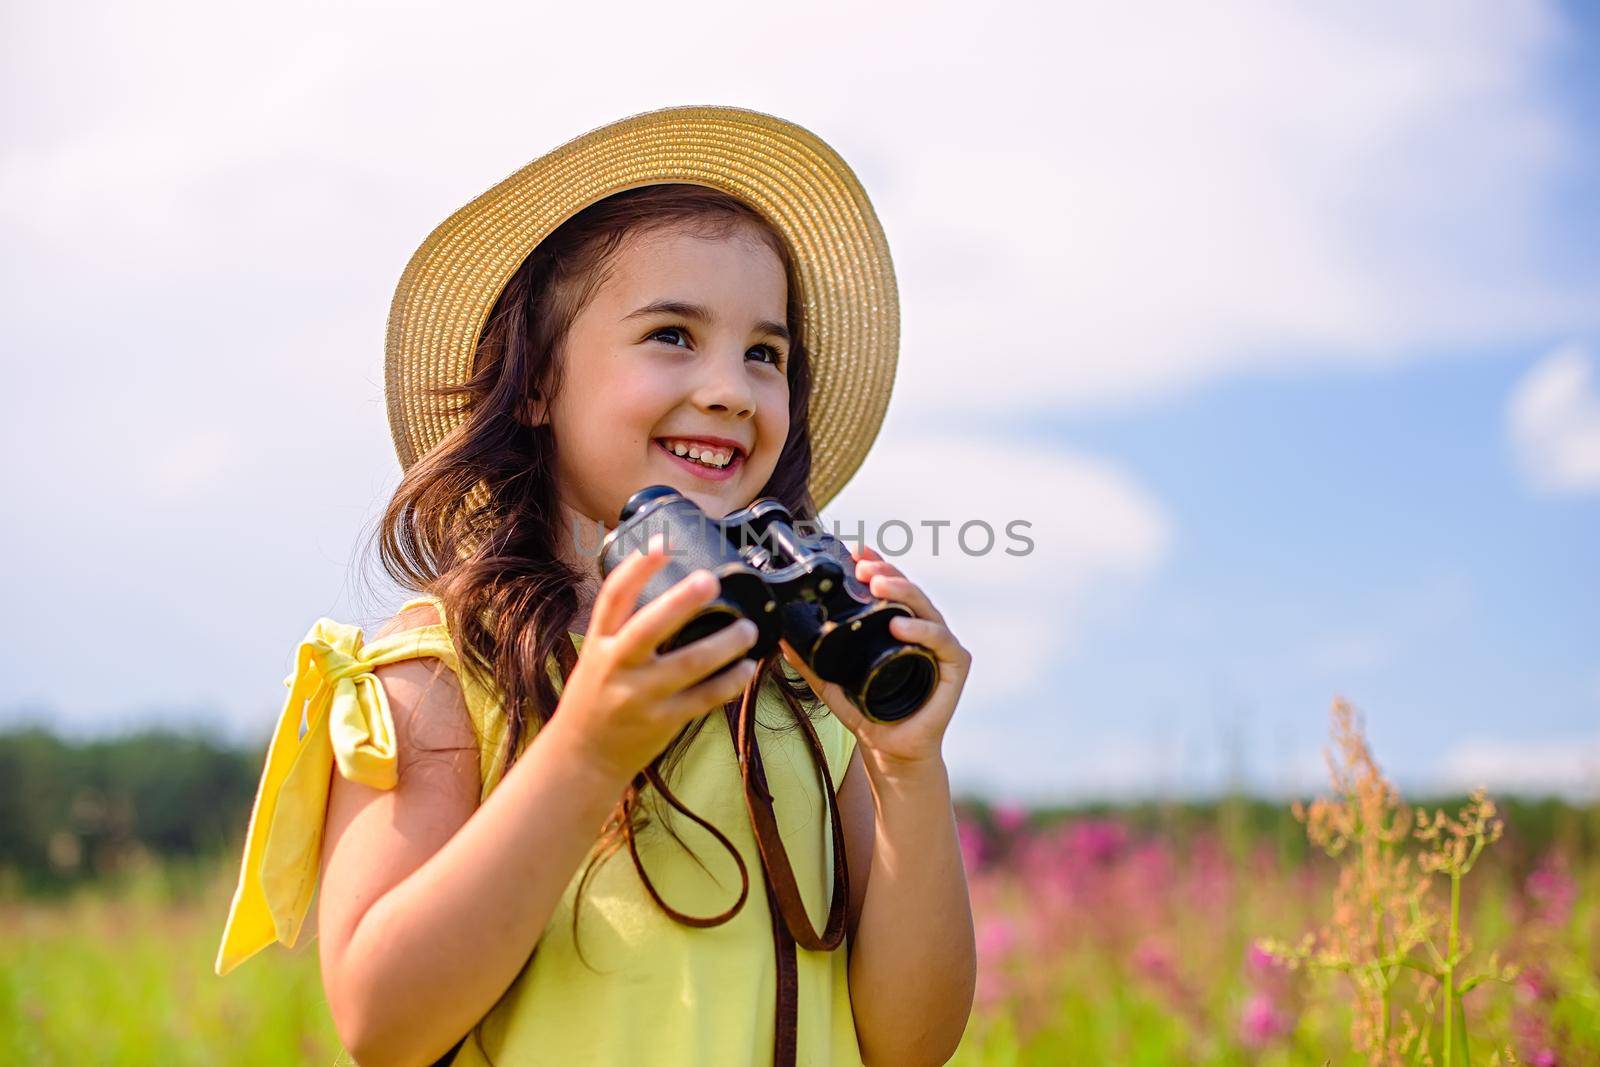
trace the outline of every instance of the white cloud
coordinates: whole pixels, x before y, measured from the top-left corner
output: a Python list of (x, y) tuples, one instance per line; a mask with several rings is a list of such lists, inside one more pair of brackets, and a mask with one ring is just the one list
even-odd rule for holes
[[(975, 658), (969, 692), (983, 702), (1037, 691), (1054, 660), (1071, 648), (1094, 594), (1108, 588), (1123, 591), (1154, 574), (1167, 557), (1175, 533), (1165, 507), (1126, 472), (1101, 459), (1030, 443), (1025, 447), (993, 439), (886, 433), (857, 477), (826, 510), (824, 518), (850, 533), (862, 522), (869, 540), (889, 555), (907, 544), (910, 550), (890, 558), (927, 592)], [(883, 526), (896, 519), (908, 528)], [(990, 551), (986, 528), (994, 532)]]
[[(1183, 762), (1193, 747), (1173, 735), (1129, 736), (1117, 732), (1078, 739), (1067, 745), (1048, 733), (1034, 737), (1029, 744), (1019, 744), (1016, 733), (979, 723), (960, 737), (959, 744), (949, 743), (952, 783), (958, 793), (978, 793), (991, 800), (1045, 805), (1076, 802), (1132, 800), (1202, 791), (1213, 783), (1196, 781), (1192, 769)], [(951, 725), (952, 736), (962, 724), (959, 717)]]
[[(830, 141), (862, 177), (890, 235), (906, 327), (891, 418), (939, 435), (940, 457), (1005, 456), (961, 483), (963, 511), (994, 492), (1034, 503), (1037, 484), (1061, 484), (1064, 501), (1025, 576), (981, 579), (953, 557), (928, 570), (995, 667), (985, 685), (1021, 684), (1069, 642), (1098, 582), (1131, 583), (1161, 564), (1171, 523), (1130, 477), (1086, 456), (1029, 457), (972, 435), (973, 420), (1146, 400), (1222, 377), (1314, 361), (1368, 363), (1468, 342), (1595, 327), (1594, 279), (1562, 276), (1550, 188), (1569, 173), (1574, 144), (1543, 82), (1561, 30), (1550, 5), (1483, 2), (1463, 6), (1103, 5), (822, 5), (798, 22), (786, 10), (730, 3), (683, 6), (281, 4), (256, 10), (201, 3), (22, 5), (8, 16), (0, 192), (0, 347), (28, 370), (0, 399), (0, 444), (29, 460), (0, 470), (0, 494), (40, 505), (0, 533), (0, 551), (31, 561), (12, 593), (42, 616), (5, 636), (13, 654), (1, 702), (44, 696), (70, 706), (218, 702), (238, 722), (276, 713), (286, 652), (318, 613), (348, 618), (351, 548), (397, 475), (382, 407), (382, 341), (389, 295), (407, 258), (435, 224), (468, 199), (556, 143), (626, 114), (679, 103), (734, 103), (794, 119)], [(81, 649), (47, 635), (78, 632), (82, 605), (95, 604), (99, 630), (125, 636), (96, 673), (80, 670)], [(1052, 631), (1006, 599), (1020, 589), (1057, 608)], [(925, 504), (950, 492), (933, 470), (919, 471)], [(865, 473), (852, 491), (893, 493), (892, 480)], [(914, 445), (886, 430), (884, 451)]]
[[(379, 23), (363, 5), (279, 7), (271, 20), (195, 3), (101, 8), (98, 34), (76, 35), (84, 14), (34, 8), (15, 19), (7, 96), (24, 101), (0, 175), (0, 225), (29, 253), (63, 261), (44, 308), (77, 299), (63, 281), (79, 268), (181, 284), (189, 321), (219, 322), (229, 292), (262, 282), (279, 293), (268, 335), (315, 314), (349, 315), (376, 344), (382, 325), (372, 319), (409, 252), (449, 210), (542, 150), (621, 114), (684, 101), (736, 102), (797, 119), (830, 140), (861, 173), (887, 226), (904, 292), (907, 374), (898, 399), (912, 409), (1011, 410), (1128, 402), (1248, 370), (1288, 363), (1393, 360), (1413, 352), (1595, 323), (1595, 278), (1561, 278), (1554, 268), (1559, 239), (1547, 198), (1576, 150), (1543, 81), (1562, 26), (1545, 3), (1292, 8), (1243, 0), (1226, 8), (1152, 4), (1000, 8), (983, 20), (960, 6), (854, 8), (855, 32), (841, 37), (826, 14), (797, 24), (781, 12), (717, 3), (674, 13), (696, 48), (662, 60), (659, 11), (484, 4), (388, 11)], [(807, 58), (804, 79), (766, 76), (776, 45)], [(376, 354), (274, 349), (292, 368)], [(915, 47), (888, 47), (915, 12)], [(182, 344), (155, 357), (171, 366), (196, 354)], [(972, 373), (977, 360), (994, 361), (1004, 372)]]
[(1580, 493), (1600, 491), (1600, 393), (1594, 379), (1594, 360), (1588, 348), (1571, 342), (1551, 352), (1525, 374), (1514, 389), (1507, 406), (1507, 430), (1523, 475), (1535, 490), (1545, 493)]
[[(1553, 245), (1541, 192), (1572, 151), (1570, 137), (1542, 104), (1538, 80), (1554, 27), (1537, 7), (1461, 10), (1387, 7), (1343, 20), (1305, 8), (1248, 6), (1222, 17), (1216, 7), (1164, 9), (1159, 36), (1138, 6), (1098, 11), (1092, 29), (1069, 11), (993, 46), (997, 62), (982, 99), (954, 107), (964, 124), (941, 135), (895, 146), (917, 176), (904, 201), (892, 202), (913, 301), (909, 349), (937, 367), (906, 387), (921, 403), (992, 408), (1133, 402), (1245, 371), (1300, 364), (1391, 362), (1421, 348), (1473, 344), (1595, 318), (1596, 278), (1569, 285), (1539, 280), (1541, 248)], [(999, 359), (1008, 374), (973, 375), (972, 363)]]
[(1519, 793), (1537, 795), (1561, 794), (1574, 798), (1600, 798), (1600, 736), (1544, 741), (1522, 741), (1498, 738), (1471, 739), (1457, 742), (1442, 756), (1437, 781), (1438, 787), (1462, 792), (1484, 785), (1491, 794)]

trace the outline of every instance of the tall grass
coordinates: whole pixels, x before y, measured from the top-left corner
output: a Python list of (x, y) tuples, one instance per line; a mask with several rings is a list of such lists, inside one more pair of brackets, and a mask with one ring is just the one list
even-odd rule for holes
[(340, 1051), (320, 984), (314, 942), (304, 941), (293, 950), (273, 948), (222, 980), (213, 975), (212, 964), (237, 869), (232, 863), (209, 861), (202, 864), (138, 862), (107, 883), (79, 889), (57, 901), (17, 900), (0, 903), (0, 1063), (39, 1065), (179, 1065), (332, 1063)]
[[(1481, 800), (1439, 805), (1455, 815), (1398, 818), (1399, 797), (1387, 791), (1332, 858), (1313, 839), (1336, 828), (1334, 808), (1349, 798), (1336, 788), (1322, 817), (1304, 808), (1305, 824), (1238, 797), (1213, 806), (1172, 805), (1051, 813), (963, 804), (960, 824), (979, 933), (979, 1002), (955, 1061), (956, 1065), (1315, 1065), (1367, 1063), (1364, 1033), (1392, 1040), (1407, 1033), (1406, 1010), (1439, 1064), (1447, 1031), (1454, 1063), (1486, 1064), (1493, 1053), (1541, 1066), (1600, 1063), (1600, 865), (1594, 846), (1600, 811), (1514, 804), (1504, 815)], [(334, 1064), (341, 1056), (320, 984), (314, 940), (291, 951), (274, 946), (221, 980), (210, 970), (237, 870), (235, 854), (219, 860), (159, 863), (146, 860), (61, 898), (0, 897), (0, 1064)], [(1338, 945), (1355, 960), (1382, 960), (1365, 991), (1351, 969), (1290, 966), (1308, 931), (1312, 953)], [(1374, 925), (1373, 901), (1391, 909), (1422, 881), (1437, 958), (1408, 932), (1409, 902)], [(1346, 872), (1364, 847), (1367, 824), (1390, 837), (1359, 882)], [(1276, 956), (1257, 943), (1264, 934), (1295, 950)], [(1393, 959), (1405, 942), (1426, 974)], [(1370, 1005), (1387, 987), (1388, 1023)], [(1491, 846), (1490, 822), (1504, 819), (1504, 838)], [(1473, 983), (1491, 969), (1510, 982)], [(1443, 1027), (1446, 1000), (1460, 1008)]]
[[(1014, 808), (961, 824), (979, 931), (980, 1003), (956, 1063), (1267, 1064), (1600, 1064), (1600, 862), (1577, 812), (1554, 831), (1555, 845), (1526, 834), (1503, 853), (1489, 851), (1507, 825), (1496, 805), (1481, 793), (1431, 810), (1406, 803), (1378, 769), (1352, 709), (1341, 700), (1334, 705), (1333, 795), (1293, 809), (1316, 853), (1306, 854), (1278, 835), (1247, 832), (1242, 802), (1223, 802), (1212, 821), (1175, 834), (1160, 825), (1135, 831), (1126, 817), (1071, 818), (1050, 823)], [(1532, 818), (1547, 809), (1521, 805)]]
[[(1504, 826), (1494, 803), (1479, 789), (1455, 814), (1410, 807), (1382, 773), (1365, 740), (1358, 716), (1348, 703), (1338, 699), (1332, 711), (1334, 748), (1328, 755), (1333, 795), (1293, 809), (1313, 842), (1341, 864), (1328, 920), (1293, 948), (1268, 939), (1262, 949), (1293, 967), (1306, 967), (1338, 973), (1349, 979), (1352, 1010), (1351, 1042), (1354, 1049), (1375, 1065), (1434, 1064), (1450, 1067), (1471, 1062), (1465, 996), (1484, 982), (1512, 983), (1520, 968), (1501, 964), (1492, 952), (1481, 970), (1471, 971), (1472, 940), (1463, 927), (1463, 885), (1487, 846), (1499, 840)], [(1507, 1031), (1493, 1039), (1490, 1064), (1517, 1062)], [(1440, 877), (1448, 883), (1447, 904), (1437, 890)]]

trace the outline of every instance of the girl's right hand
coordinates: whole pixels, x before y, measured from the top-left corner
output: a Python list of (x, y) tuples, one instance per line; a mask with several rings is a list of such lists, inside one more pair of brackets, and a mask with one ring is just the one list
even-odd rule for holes
[(744, 619), (664, 655), (656, 648), (681, 628), (718, 593), (718, 582), (708, 570), (696, 571), (635, 612), (638, 595), (669, 558), (658, 539), (643, 553), (635, 552), (607, 576), (599, 588), (576, 666), (566, 683), (550, 726), (561, 724), (581, 751), (594, 761), (597, 770), (626, 784), (662, 751), (682, 726), (710, 709), (738, 697), (754, 674), (757, 665), (748, 658), (712, 678), (708, 676), (755, 645), (756, 624)]

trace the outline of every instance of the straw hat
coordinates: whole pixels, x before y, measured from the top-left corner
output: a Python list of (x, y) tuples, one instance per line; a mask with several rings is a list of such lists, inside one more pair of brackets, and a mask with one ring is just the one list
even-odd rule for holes
[(560, 224), (589, 205), (627, 188), (664, 183), (688, 183), (719, 189), (752, 205), (785, 237), (794, 258), (804, 311), (804, 337), (812, 357), (814, 384), (810, 418), (813, 449), (812, 496), (819, 507), (835, 496), (860, 466), (882, 423), (895, 373), (899, 336), (898, 294), (886, 237), (866, 194), (850, 167), (823, 140), (796, 124), (759, 112), (727, 106), (683, 106), (638, 113), (585, 133), (541, 156), (452, 214), (428, 236), (404, 270), (391, 304), (386, 341), (385, 387), (390, 427), (402, 467), (408, 468), (463, 420), (424, 391), (469, 377), (480, 333), (501, 290), (531, 251)]

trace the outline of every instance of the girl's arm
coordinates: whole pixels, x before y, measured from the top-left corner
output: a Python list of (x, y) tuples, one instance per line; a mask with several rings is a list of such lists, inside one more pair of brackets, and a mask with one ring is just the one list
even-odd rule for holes
[(858, 746), (840, 789), (841, 818), (865, 831), (865, 841), (846, 855), (867, 858), (865, 898), (850, 949), (849, 982), (859, 1044), (865, 1064), (944, 1064), (954, 1053), (964, 1032), (974, 998), (975, 952), (972, 916), (948, 781), (943, 763), (898, 768), (864, 760)]
[(626, 786), (686, 722), (737, 695), (754, 672), (749, 661), (699, 682), (753, 645), (755, 626), (738, 624), (662, 657), (653, 650), (716, 594), (717, 582), (701, 571), (629, 616), (640, 590), (667, 557), (660, 549), (625, 562), (602, 583), (579, 661), (565, 687), (558, 710), (479, 807), (476, 745), (456, 679), (434, 661), (410, 660), (376, 669), (395, 722), (401, 769), (395, 790), (377, 790), (334, 776), (327, 823), (318, 922), (324, 983), (339, 1037), (362, 1065), (429, 1064), (486, 1015), (526, 963), (558, 902)]
[[(628, 781), (599, 771), (572, 746), (558, 716), (538, 735), (479, 809), (478, 750), (456, 678), (436, 660), (412, 660), (376, 668), (395, 721), (400, 770), (397, 788), (385, 792), (333, 775), (319, 901), (319, 951), (326, 994), (340, 1039), (362, 1067), (431, 1063), (482, 1018), (525, 964), (568, 882), (599, 833)], [(432, 754), (418, 750), (451, 746), (459, 750)]]

